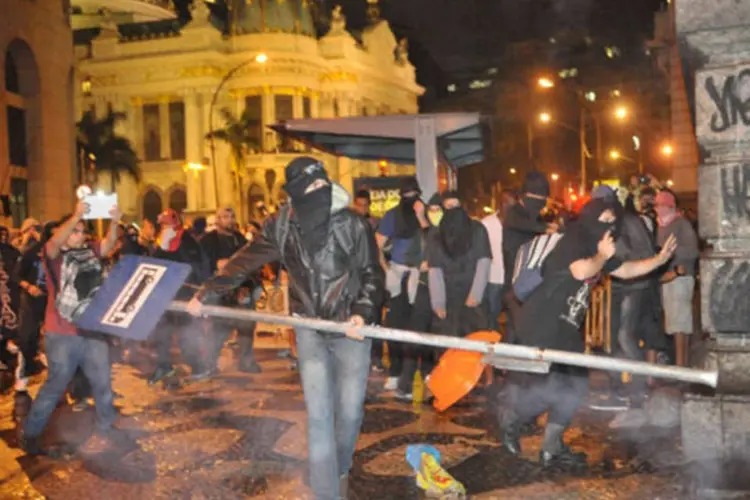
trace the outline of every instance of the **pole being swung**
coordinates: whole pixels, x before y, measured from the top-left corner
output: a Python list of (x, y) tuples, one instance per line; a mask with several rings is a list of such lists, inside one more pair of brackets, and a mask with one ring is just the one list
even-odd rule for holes
[[(420, 333), (376, 326), (365, 326), (357, 329), (363, 336), (382, 340), (412, 343), (448, 349), (458, 349), (488, 354), (493, 356), (577, 366), (615, 372), (625, 372), (638, 375), (678, 380), (683, 382), (696, 383), (716, 388), (718, 381), (718, 372), (672, 366), (665, 366), (630, 360), (508, 344), (497, 344), (455, 337)], [(337, 333), (345, 333), (352, 328), (350, 324), (326, 320), (215, 306), (203, 306), (202, 311), (206, 316), (230, 319), (263, 322)], [(183, 302), (172, 302), (168, 310), (179, 312), (187, 312), (187, 304)]]

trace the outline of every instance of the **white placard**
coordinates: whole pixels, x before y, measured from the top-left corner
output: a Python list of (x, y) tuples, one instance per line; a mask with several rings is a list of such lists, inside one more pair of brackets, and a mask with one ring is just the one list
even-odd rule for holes
[(83, 219), (87, 220), (94, 219), (112, 219), (109, 213), (118, 203), (118, 197), (116, 193), (111, 194), (92, 194), (84, 197), (83, 202), (87, 205), (87, 209), (84, 215)]

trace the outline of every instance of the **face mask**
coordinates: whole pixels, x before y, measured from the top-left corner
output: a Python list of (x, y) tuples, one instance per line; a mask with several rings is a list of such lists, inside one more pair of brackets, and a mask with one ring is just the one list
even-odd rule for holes
[(537, 215), (545, 208), (546, 204), (546, 199), (541, 199), (533, 198), (528, 196), (524, 196), (523, 203), (529, 212), (529, 213), (533, 215)]
[(432, 211), (428, 212), (428, 219), (430, 223), (433, 227), (438, 227), (443, 217), (443, 211), (441, 210), (439, 211)]
[(162, 230), (160, 241), (160, 246), (162, 250), (166, 251), (169, 249), (172, 239), (176, 236), (176, 232), (174, 228), (170, 227), (167, 227)]

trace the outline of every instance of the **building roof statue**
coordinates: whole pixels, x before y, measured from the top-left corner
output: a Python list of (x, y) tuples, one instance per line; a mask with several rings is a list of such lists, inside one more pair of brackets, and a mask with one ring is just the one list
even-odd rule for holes
[(311, 36), (316, 35), (312, 14), (308, 0), (231, 0), (229, 4), (230, 8), (230, 23), (232, 27), (231, 32), (236, 34), (257, 33), (293, 33)]
[(333, 10), (331, 14), (330, 30), (327, 35), (339, 35), (346, 34), (346, 18), (343, 13), (341, 5), (336, 5)]
[(398, 46), (396, 47), (395, 54), (396, 62), (401, 65), (405, 65), (409, 62), (408, 55), (408, 42), (407, 38), (403, 38), (398, 42)]

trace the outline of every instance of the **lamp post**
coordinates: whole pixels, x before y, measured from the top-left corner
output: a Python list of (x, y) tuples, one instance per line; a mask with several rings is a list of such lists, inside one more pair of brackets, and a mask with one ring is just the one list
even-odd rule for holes
[(212, 98), (209, 108), (209, 136), (211, 156), (211, 162), (213, 169), (214, 191), (217, 209), (220, 205), (219, 198), (218, 169), (216, 164), (215, 149), (215, 140), (213, 136), (214, 128), (214, 109), (218, 100), (219, 95), (225, 85), (239, 70), (252, 63), (265, 64), (268, 59), (267, 54), (260, 52), (254, 58), (242, 62), (231, 69), (222, 79), (219, 83), (214, 92)]
[(543, 112), (539, 114), (539, 121), (544, 124), (548, 124), (552, 123), (573, 132), (578, 133), (579, 137), (580, 157), (580, 170), (581, 184), (579, 190), (581, 194), (585, 193), (587, 182), (586, 161), (587, 157), (586, 134), (586, 121), (585, 108), (581, 107), (580, 122), (577, 128), (562, 122), (553, 119), (551, 114), (548, 112)]

